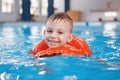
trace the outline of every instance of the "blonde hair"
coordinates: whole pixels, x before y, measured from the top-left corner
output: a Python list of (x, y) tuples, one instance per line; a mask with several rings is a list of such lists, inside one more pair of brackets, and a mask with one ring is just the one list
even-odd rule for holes
[(60, 21), (64, 21), (64, 23), (67, 22), (71, 25), (71, 31), (72, 33), (73, 25), (73, 21), (70, 17), (70, 15), (69, 17), (66, 13), (62, 12), (58, 12), (60, 13), (56, 13), (49, 17), (47, 21), (47, 22), (52, 21), (52, 22), (57, 21), (55, 22)]

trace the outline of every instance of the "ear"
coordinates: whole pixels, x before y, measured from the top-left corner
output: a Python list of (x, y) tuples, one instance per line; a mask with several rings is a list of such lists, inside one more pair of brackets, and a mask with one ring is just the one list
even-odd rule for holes
[(45, 36), (45, 30), (43, 30), (43, 36)]
[(68, 41), (68, 42), (72, 41), (72, 34), (70, 34)]
[(45, 37), (45, 27), (43, 27), (41, 32), (43, 37), (44, 35)]
[(43, 39), (45, 36), (45, 30), (42, 30), (41, 33)]

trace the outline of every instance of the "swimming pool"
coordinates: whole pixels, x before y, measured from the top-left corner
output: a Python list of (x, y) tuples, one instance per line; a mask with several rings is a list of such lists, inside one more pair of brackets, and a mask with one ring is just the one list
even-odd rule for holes
[[(87, 41), (90, 46), (93, 53), (93, 54), (97, 59), (81, 56), (57, 56), (40, 58), (34, 59), (32, 55), (27, 53), (29, 50), (33, 48), (33, 47), (38, 41), (42, 39), (42, 35), (41, 34), (42, 30), (42, 26), (44, 26), (44, 23), (30, 23), (25, 22), (21, 23), (1, 23), (0, 26), (0, 80), (88, 80), (86, 79), (93, 80), (120, 80), (120, 75), (119, 77), (120, 71), (120, 23), (118, 22), (103, 22), (105, 23), (99, 22), (92, 22), (88, 23), (82, 22), (78, 23), (74, 23), (74, 28), (73, 33), (76, 35), (81, 37)], [(98, 58), (103, 58), (106, 60), (108, 64), (105, 64), (97, 61)]]

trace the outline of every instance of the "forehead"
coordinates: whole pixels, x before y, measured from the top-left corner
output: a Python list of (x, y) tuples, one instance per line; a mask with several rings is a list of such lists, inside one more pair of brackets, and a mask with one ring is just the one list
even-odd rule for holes
[(49, 26), (63, 26), (72, 27), (72, 25), (70, 24), (71, 23), (65, 20), (57, 20), (51, 21), (53, 20), (48, 20), (46, 24), (47, 28)]

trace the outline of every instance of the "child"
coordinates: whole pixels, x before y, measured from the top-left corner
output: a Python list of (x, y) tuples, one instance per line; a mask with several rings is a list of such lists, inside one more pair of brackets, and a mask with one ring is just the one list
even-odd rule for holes
[(34, 55), (36, 57), (49, 56), (61, 54), (64, 55), (78, 55), (91, 56), (92, 54), (90, 49), (86, 42), (86, 41), (83, 40), (83, 39), (72, 34), (73, 24), (73, 22), (71, 18), (65, 13), (59, 12), (61, 13), (56, 13), (49, 17), (45, 26), (45, 29), (43, 33), (44, 37), (44, 39), (39, 42), (35, 47), (34, 49), (29, 52)]

